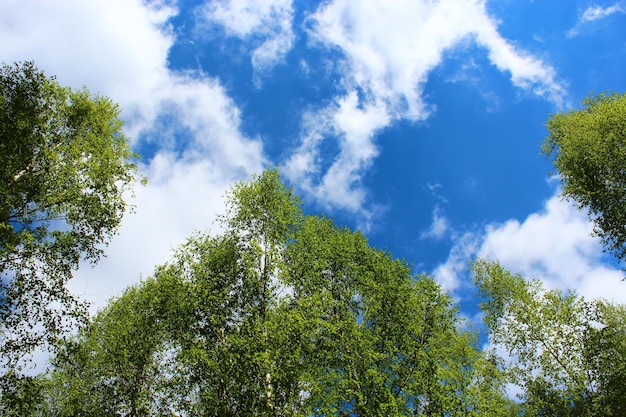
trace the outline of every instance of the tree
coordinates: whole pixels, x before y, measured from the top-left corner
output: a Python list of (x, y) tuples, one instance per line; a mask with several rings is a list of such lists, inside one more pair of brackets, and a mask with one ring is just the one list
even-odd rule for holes
[(614, 94), (591, 96), (584, 100), (582, 109), (565, 113), (559, 113), (550, 117), (547, 124), (549, 134), (543, 146), (543, 152), (552, 157), (554, 165), (561, 177), (564, 196), (576, 202), (581, 209), (586, 208), (595, 224), (595, 233), (600, 236), (606, 248), (620, 260), (626, 260), (626, 94)]
[(555, 290), (546, 290), (538, 280), (526, 281), (522, 276), (513, 274), (503, 268), (496, 262), (477, 260), (472, 267), (476, 284), (483, 301), (480, 306), (483, 311), (491, 342), (504, 348), (512, 361), (506, 368), (509, 381), (522, 387), (525, 412), (527, 416), (600, 416), (623, 415), (624, 409), (623, 401), (626, 382), (626, 351), (624, 342), (626, 333), (626, 312), (622, 306), (615, 306), (602, 301), (590, 302), (572, 292), (565, 293)]
[(616, 305), (599, 300), (596, 305), (600, 325), (592, 326), (588, 337), (589, 342), (585, 354), (588, 368), (592, 370), (601, 398), (603, 415), (621, 416), (626, 415), (626, 404), (624, 400), (626, 396), (626, 307), (622, 305)]
[[(363, 234), (337, 227), (331, 220), (309, 216), (286, 251), (287, 281), (293, 292), (293, 298), (283, 306), (294, 316), (310, 327), (305, 333), (311, 371), (307, 375), (305, 386), (307, 392), (306, 415), (430, 415), (455, 414), (455, 402), (458, 392), (455, 377), (465, 369), (462, 362), (449, 353), (459, 347), (475, 353), (475, 346), (457, 330), (458, 321), (450, 299), (430, 277), (412, 275), (410, 267), (402, 261), (392, 259), (390, 254), (370, 248)], [(461, 385), (468, 388), (471, 377)]]
[[(410, 265), (370, 246), (363, 234), (339, 227), (329, 218), (302, 215), (298, 197), (280, 181), (277, 170), (268, 170), (248, 183), (238, 183), (231, 192), (222, 235), (197, 234), (176, 250), (170, 262), (157, 268), (153, 276), (114, 301), (57, 356), (44, 403), (56, 407), (49, 415), (88, 415), (70, 404), (97, 404), (88, 409), (129, 416), (169, 414), (215, 416), (257, 415), (278, 416), (369, 416), (382, 415), (455, 416), (506, 415), (507, 402), (503, 395), (503, 379), (491, 360), (483, 356), (473, 333), (462, 330), (452, 301), (430, 277), (412, 274)], [(133, 395), (143, 407), (131, 407)], [(72, 399), (71, 403), (52, 399)]]
[(95, 263), (103, 254), (103, 247), (117, 231), (127, 206), (123, 196), (135, 180), (136, 165), (127, 140), (121, 132), (122, 125), (119, 107), (106, 97), (93, 95), (85, 89), (76, 91), (58, 84), (54, 78), (47, 77), (30, 62), (12, 66), (4, 65), (0, 68), (0, 355), (0, 367), (20, 372), (28, 361), (28, 354), (36, 348), (51, 344), (65, 331), (86, 319), (86, 306), (68, 291), (65, 285), (82, 259)]
[[(166, 392), (179, 382), (170, 380), (175, 371), (171, 369), (173, 352), (170, 334), (174, 331), (161, 324), (169, 319), (172, 325), (184, 325), (183, 320), (174, 320), (173, 317), (183, 318), (187, 289), (181, 282), (159, 274), (159, 278), (151, 278), (138, 285), (127, 288), (121, 296), (98, 313), (87, 326), (82, 329), (77, 339), (66, 341), (58, 351), (52, 362), (55, 370), (44, 389), (40, 415), (34, 412), (30, 415), (96, 416), (125, 415), (133, 417), (160, 415), (170, 415), (169, 402)], [(174, 302), (182, 302), (172, 309)]]

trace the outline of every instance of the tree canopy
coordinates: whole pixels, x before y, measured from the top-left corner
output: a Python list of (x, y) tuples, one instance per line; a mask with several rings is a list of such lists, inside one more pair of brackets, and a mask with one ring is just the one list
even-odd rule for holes
[(543, 151), (552, 157), (554, 165), (561, 177), (564, 196), (576, 202), (581, 209), (588, 209), (591, 218), (595, 224), (595, 231), (601, 238), (607, 249), (621, 260), (626, 260), (626, 171), (625, 167), (626, 155), (626, 94), (613, 93), (590, 96), (583, 102), (583, 109), (552, 115), (547, 124), (549, 134), (543, 146)]
[(107, 98), (92, 94), (85, 89), (75, 90), (59, 85), (53, 77), (48, 77), (31, 62), (0, 66), (0, 362), (0, 367), (20, 372), (28, 353), (55, 340), (61, 333), (87, 318), (84, 304), (72, 295), (65, 286), (82, 259), (95, 262), (103, 255), (103, 247), (116, 232), (128, 206), (123, 197), (135, 181), (135, 156), (121, 131), (122, 123), (119, 117), (119, 107)]
[(449, 416), (508, 415), (511, 404), (504, 396), (498, 365), (480, 351), (474, 332), (464, 330), (450, 297), (428, 276), (412, 274), (410, 265), (370, 246), (362, 234), (336, 225), (328, 218), (302, 215), (298, 197), (280, 181), (277, 170), (269, 170), (249, 183), (236, 184), (229, 197), (229, 209), (223, 220), (226, 229), (222, 235), (197, 234), (176, 250), (170, 262), (156, 268), (155, 273), (114, 300), (57, 355), (43, 395), (44, 412), (53, 415), (183, 415), (364, 416), (387, 415)]
[(509, 362), (504, 368), (508, 381), (521, 387), (525, 416), (622, 416), (626, 411), (624, 400), (626, 393), (626, 311), (623, 306), (611, 304), (603, 301), (588, 301), (574, 292), (563, 292), (556, 290), (546, 290), (539, 280), (526, 281), (521, 275), (510, 273), (497, 262), (478, 260), (473, 265), (474, 279), (482, 299), (481, 308), (485, 314), (485, 319), (491, 343), (504, 348)]

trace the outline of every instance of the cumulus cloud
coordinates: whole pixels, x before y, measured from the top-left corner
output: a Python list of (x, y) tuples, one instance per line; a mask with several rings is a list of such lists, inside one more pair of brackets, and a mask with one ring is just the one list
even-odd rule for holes
[(570, 37), (578, 36), (583, 26), (591, 22), (603, 19), (616, 13), (626, 13), (626, 10), (621, 3), (617, 3), (611, 6), (604, 7), (597, 5), (590, 6), (582, 12), (576, 25), (566, 33)]
[(626, 285), (622, 282), (623, 272), (617, 269), (606, 262), (599, 239), (592, 235), (593, 225), (589, 221), (585, 213), (579, 211), (575, 206), (555, 195), (547, 201), (541, 211), (530, 215), (522, 221), (512, 219), (502, 223), (488, 225), (481, 232), (470, 233), (453, 248), (446, 262), (438, 267), (434, 275), (447, 288), (457, 288), (466, 277), (468, 262), (476, 256), (500, 261), (503, 266), (515, 273), (519, 273), (528, 278), (536, 278), (542, 280), (548, 288), (564, 290), (575, 290), (580, 294), (589, 298), (604, 298), (611, 301), (622, 303), (626, 302)]
[(546, 204), (543, 211), (529, 216), (521, 223), (516, 220), (510, 220), (504, 224), (488, 226), (477, 256), (499, 259), (506, 267), (527, 277), (534, 277), (542, 280), (548, 288), (554, 288), (562, 290), (573, 289), (586, 297), (593, 298), (601, 297), (618, 302), (626, 302), (626, 285), (620, 285), (623, 272), (608, 265), (603, 259), (602, 247), (598, 237), (592, 236), (593, 226), (584, 212), (579, 211), (575, 206), (554, 195)]
[(25, 2), (17, 0), (0, 1), (0, 31), (3, 41), (0, 45), (0, 54), (5, 62), (35, 60), (38, 66), (49, 74), (54, 74), (62, 84), (78, 88), (86, 86), (92, 91), (111, 96), (120, 104), (128, 117), (148, 100), (153, 92), (168, 81), (168, 73), (164, 64), (168, 50), (174, 40), (168, 21), (178, 11), (166, 2), (150, 2), (114, 0), (97, 0), (86, 2), (69, 1), (51, 2)]
[[(446, 52), (455, 48), (464, 48), (473, 43), (486, 49), (491, 63), (508, 76), (514, 85), (553, 102), (557, 107), (562, 105), (565, 91), (553, 68), (541, 60), (518, 48), (499, 34), (496, 22), (486, 12), (484, 1), (470, 0), (409, 1), (383, 2), (375, 0), (353, 1), (337, 0), (322, 4), (309, 18), (308, 32), (313, 44), (339, 52), (343, 58), (338, 67), (341, 75), (340, 90), (334, 109), (338, 116), (344, 118), (344, 123), (335, 123), (332, 135), (314, 135), (314, 141), (309, 131), (304, 130), (302, 143), (288, 162), (295, 179), (306, 177), (305, 169), (317, 176), (322, 169), (323, 180), (312, 186), (314, 195), (329, 196), (328, 204), (351, 209), (362, 209), (365, 192), (359, 188), (364, 166), (369, 166), (377, 155), (374, 143), (376, 134), (395, 120), (406, 119), (415, 121), (428, 118), (433, 109), (424, 99), (423, 89), (431, 71), (441, 63)], [(354, 152), (352, 140), (339, 141), (340, 150), (336, 162), (325, 169), (316, 157), (316, 149), (326, 141), (335, 141), (337, 136), (342, 138), (359, 137), (359, 144), (369, 152)], [(332, 108), (324, 108), (318, 115), (321, 125), (334, 118), (328, 115)], [(364, 114), (373, 115), (374, 123), (360, 124)], [(330, 194), (328, 185), (341, 192)], [(314, 153), (307, 156), (306, 151)]]
[(148, 176), (150, 183), (145, 187), (137, 187), (134, 202), (137, 206), (134, 214), (125, 215), (120, 233), (106, 249), (107, 256), (93, 270), (85, 264), (69, 285), (73, 292), (81, 296), (92, 304), (92, 312), (105, 305), (109, 298), (119, 294), (125, 288), (150, 275), (156, 265), (166, 262), (170, 257), (172, 248), (181, 243), (195, 231), (202, 230), (219, 231), (219, 226), (213, 223), (217, 214), (224, 211), (222, 198), (231, 183), (211, 161), (200, 159), (179, 159), (173, 154), (162, 152), (157, 155), (145, 169), (144, 173)]
[[(161, 1), (146, 2), (139, 0), (111, 0), (44, 2), (0, 1), (0, 37), (8, 41), (0, 43), (0, 54), (7, 62), (32, 60), (49, 75), (56, 74), (60, 83), (77, 87), (87, 86), (90, 90), (110, 97), (121, 105), (126, 133), (132, 137), (136, 146), (150, 146), (154, 151), (150, 158), (142, 162), (141, 171), (148, 179), (147, 187), (137, 187), (135, 200), (136, 214), (127, 215), (117, 236), (106, 250), (108, 257), (91, 270), (85, 265), (71, 284), (73, 290), (94, 302), (94, 308), (102, 306), (108, 298), (152, 272), (154, 266), (167, 260), (171, 247), (180, 243), (195, 230), (211, 227), (215, 214), (222, 211), (224, 192), (233, 181), (247, 179), (251, 173), (260, 171), (264, 163), (262, 143), (259, 139), (245, 136), (240, 131), (240, 112), (218, 81), (200, 73), (174, 73), (167, 67), (167, 53), (175, 40), (168, 21), (178, 13), (172, 3)], [(167, 127), (159, 122), (167, 119)]]
[(239, 0), (230, 2), (216, 1), (210, 1), (203, 9), (202, 17), (207, 24), (216, 24), (224, 28), (226, 34), (237, 37), (248, 42), (252, 45), (251, 61), (257, 77), (255, 81), (260, 83), (262, 77), (283, 60), (284, 56), (289, 52), (293, 45), (295, 38), (292, 28), (293, 9), (291, 0)]

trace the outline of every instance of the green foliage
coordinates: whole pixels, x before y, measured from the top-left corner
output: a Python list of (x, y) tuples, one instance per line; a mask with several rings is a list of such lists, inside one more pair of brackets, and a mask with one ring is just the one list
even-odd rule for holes
[(0, 296), (0, 365), (19, 371), (28, 359), (25, 355), (40, 346), (53, 342), (64, 331), (86, 318), (86, 306), (69, 293), (65, 285), (82, 258), (95, 263), (102, 254), (102, 247), (117, 230), (127, 206), (122, 197), (134, 181), (136, 166), (132, 161), (134, 157), (121, 130), (118, 107), (107, 98), (92, 95), (86, 89), (75, 91), (59, 85), (54, 78), (48, 78), (31, 63), (0, 67)]
[(171, 261), (155, 270), (155, 275), (112, 302), (57, 356), (44, 403), (52, 415), (146, 415), (262, 416), (393, 416), (408, 415), (485, 416), (510, 415), (510, 404), (503, 396), (503, 379), (497, 364), (479, 351), (474, 333), (463, 331), (451, 300), (430, 277), (413, 275), (409, 265), (369, 246), (363, 234), (338, 227), (329, 219), (302, 215), (297, 197), (281, 182), (276, 170), (269, 170), (249, 183), (237, 184), (229, 196), (229, 213), (223, 218), (226, 233), (215, 237), (200, 233), (176, 250)]
[(604, 302), (598, 302), (596, 307), (601, 325), (592, 327), (589, 337), (588, 347), (585, 351), (587, 366), (593, 373), (601, 397), (599, 401), (603, 415), (621, 416), (626, 415), (626, 374), (626, 307), (622, 305), (616, 305)]
[(394, 260), (387, 254), (370, 248), (363, 235), (338, 228), (329, 220), (308, 216), (294, 243), (287, 249), (288, 283), (293, 285), (293, 299), (289, 302), (306, 323), (313, 326), (306, 334), (315, 348), (310, 359), (315, 371), (309, 377), (308, 412), (320, 415), (335, 415), (346, 409), (351, 409), (357, 415), (369, 415), (374, 409), (382, 415), (399, 414), (409, 408), (434, 407), (433, 399), (446, 394), (440, 390), (443, 375), (439, 374), (445, 357), (441, 354), (440, 343), (451, 335), (455, 335), (453, 314), (449, 300), (430, 278), (411, 276), (410, 268), (401, 261)]
[(478, 259), (472, 267), (476, 284), (483, 299), (481, 305), (492, 342), (505, 348), (512, 361), (506, 370), (510, 381), (522, 387), (525, 411), (527, 416), (600, 416), (623, 415), (624, 409), (623, 401), (626, 383), (626, 311), (623, 306), (617, 306), (603, 302), (589, 302), (572, 292), (565, 293), (555, 290), (546, 290), (539, 281), (525, 281), (522, 276), (512, 274), (497, 263)]
[(602, 239), (607, 249), (621, 260), (626, 260), (626, 171), (625, 167), (626, 155), (626, 94), (616, 94), (589, 96), (584, 102), (581, 110), (553, 115), (547, 123), (549, 134), (543, 146), (543, 152), (552, 156), (554, 165), (561, 177), (564, 196), (577, 202), (580, 208), (587, 208), (595, 225), (595, 231)]
[(292, 189), (288, 188), (281, 181), (277, 169), (267, 170), (260, 176), (254, 176), (251, 182), (236, 183), (227, 199), (227, 214), (222, 219), (231, 231), (246, 235), (247, 240), (260, 245), (277, 245), (289, 238), (302, 219), (299, 197), (294, 194)]
[(17, 374), (14, 370), (8, 370), (0, 379), (0, 391), (2, 395), (0, 403), (0, 415), (8, 417), (18, 417), (34, 415), (40, 415), (45, 409), (43, 402), (47, 386), (47, 382), (45, 378), (41, 376), (34, 377)]
[[(44, 402), (46, 406), (44, 415), (85, 416), (105, 416), (122, 414), (130, 416), (169, 415), (166, 391), (172, 370), (168, 368), (172, 356), (170, 333), (163, 323), (171, 314), (185, 314), (171, 305), (172, 301), (185, 299), (185, 287), (167, 277), (147, 279), (138, 286), (128, 288), (121, 296), (96, 315), (88, 326), (83, 329), (77, 339), (66, 342), (57, 354), (53, 362), (55, 370), (50, 379)], [(184, 323), (170, 323), (176, 326)]]

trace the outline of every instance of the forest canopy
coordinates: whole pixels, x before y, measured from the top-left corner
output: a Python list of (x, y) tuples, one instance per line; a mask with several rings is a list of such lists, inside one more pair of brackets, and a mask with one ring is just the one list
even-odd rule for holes
[(236, 184), (229, 196), (229, 209), (223, 219), (225, 233), (214, 236), (201, 232), (176, 250), (170, 262), (156, 268), (153, 276), (130, 288), (113, 301), (55, 357), (53, 370), (42, 379), (40, 413), (52, 415), (205, 415), (209, 416), (248, 415), (509, 415), (514, 406), (504, 395), (504, 385), (495, 358), (483, 354), (474, 332), (465, 330), (450, 297), (429, 276), (413, 275), (410, 265), (370, 246), (363, 234), (338, 226), (329, 218), (303, 215), (296, 195), (281, 182), (277, 170), (268, 170), (250, 182)]
[[(574, 293), (545, 289), (539, 281), (528, 281), (490, 260), (477, 260), (472, 266), (474, 282), (479, 293), (490, 348), (483, 348), (479, 332), (468, 329), (452, 300), (429, 275), (415, 275), (408, 264), (370, 246), (363, 234), (336, 225), (330, 218), (303, 215), (298, 197), (281, 181), (277, 170), (268, 170), (251, 181), (236, 184), (229, 195), (223, 234), (198, 233), (177, 249), (169, 262), (156, 268), (154, 274), (109, 302), (76, 337), (61, 346), (50, 371), (37, 379), (34, 387), (39, 399), (29, 412), (38, 415), (205, 415), (209, 416), (248, 415), (302, 416), (325, 415), (368, 416), (374, 415), (463, 416), (604, 416), (623, 414), (626, 343), (626, 309), (603, 301), (589, 301)], [(512, 384), (520, 389), (519, 399), (510, 398), (505, 389)]]

